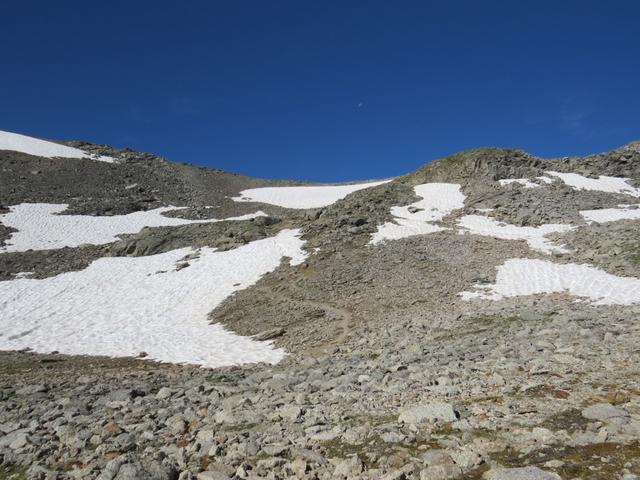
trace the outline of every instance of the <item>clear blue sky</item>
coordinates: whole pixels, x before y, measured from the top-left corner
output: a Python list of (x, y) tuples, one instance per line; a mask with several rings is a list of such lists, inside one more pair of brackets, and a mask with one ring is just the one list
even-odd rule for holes
[(605, 151), (640, 137), (640, 1), (374, 1), (240, 0), (218, 1), (28, 1), (3, 3), (0, 36), (0, 129), (52, 138), (83, 139), (157, 153), (174, 160), (212, 166), (261, 177), (332, 181), (391, 176), (409, 171), (430, 160), (459, 150), (480, 146), (515, 146), (545, 157)]

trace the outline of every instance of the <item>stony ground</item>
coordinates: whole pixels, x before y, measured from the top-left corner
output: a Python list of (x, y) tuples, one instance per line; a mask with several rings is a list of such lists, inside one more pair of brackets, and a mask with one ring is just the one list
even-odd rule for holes
[[(546, 170), (609, 174), (639, 180), (640, 148), (635, 144), (598, 156), (543, 161), (516, 150), (483, 149), (452, 156), (378, 188), (360, 191), (325, 209), (296, 211), (256, 204), (232, 204), (225, 197), (261, 182), (167, 163), (162, 160), (85, 144), (99, 153), (123, 155), (134, 177), (123, 181), (108, 163), (103, 167), (110, 189), (140, 183), (142, 191), (106, 203), (80, 185), (67, 201), (77, 213), (120, 213), (171, 202), (192, 207), (180, 214), (200, 218), (235, 215), (261, 208), (270, 216), (252, 221), (149, 229), (108, 245), (0, 255), (0, 280), (12, 279), (19, 271), (32, 271), (40, 278), (83, 267), (104, 255), (149, 255), (189, 245), (229, 249), (287, 228), (301, 228), (311, 256), (299, 267), (282, 266), (249, 289), (235, 293), (210, 315), (238, 333), (273, 340), (291, 353), (278, 365), (252, 365), (212, 370), (129, 359), (86, 358), (16, 352), (0, 352), (0, 479), (59, 479), (343, 479), (432, 480), (457, 478), (510, 480), (581, 479), (634, 479), (640, 477), (640, 351), (638, 344), (640, 306), (595, 307), (565, 295), (534, 296), (500, 301), (461, 301), (457, 294), (479, 283), (494, 283), (496, 266), (513, 257), (543, 258), (561, 262), (589, 263), (617, 275), (640, 276), (639, 221), (626, 221), (603, 225), (584, 225), (577, 211), (629, 203), (618, 195), (574, 191), (559, 183), (529, 191), (518, 186), (497, 188), (495, 179), (537, 176)], [(427, 181), (461, 182), (467, 198), (465, 208), (443, 222), (451, 227), (460, 215), (491, 207), (495, 218), (522, 226), (564, 221), (580, 227), (556, 238), (572, 251), (551, 257), (530, 250), (525, 242), (500, 240), (448, 231), (370, 246), (367, 242), (378, 224), (391, 220), (390, 207), (415, 202), (412, 186)], [(10, 159), (1, 164), (15, 186), (0, 201), (7, 206), (22, 201), (63, 201), (64, 190), (46, 194), (49, 183), (87, 173), (69, 164), (33, 183), (29, 168), (60, 168), (43, 159)], [(214, 194), (215, 178), (229, 179)], [(161, 171), (145, 181), (146, 169)]]
[(32, 478), (114, 478), (201, 479), (250, 478), (389, 479), (488, 478), (557, 478), (536, 473), (523, 477), (499, 469), (533, 467), (568, 478), (631, 478), (640, 473), (640, 409), (637, 341), (639, 308), (577, 308), (566, 298), (545, 298), (517, 305), (486, 305), (481, 312), (469, 312), (456, 317), (405, 318), (400, 312), (391, 317), (387, 328), (375, 331), (365, 326), (353, 331), (347, 342), (315, 357), (293, 356), (276, 366), (261, 365), (213, 370), (155, 364), (151, 362), (8, 353), (0, 358), (1, 450), (6, 471)]

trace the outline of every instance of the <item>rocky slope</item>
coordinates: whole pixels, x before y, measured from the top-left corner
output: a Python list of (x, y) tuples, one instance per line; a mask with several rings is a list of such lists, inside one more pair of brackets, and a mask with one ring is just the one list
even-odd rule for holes
[[(193, 219), (222, 219), (262, 210), (266, 215), (248, 220), (145, 228), (108, 243), (0, 253), (0, 284), (15, 282), (27, 271), (34, 279), (52, 279), (66, 272), (80, 272), (101, 258), (142, 258), (189, 247), (230, 252), (288, 229), (300, 229), (307, 258), (297, 266), (285, 261), (254, 283), (227, 296), (208, 316), (238, 334), (274, 342), (289, 354), (278, 364), (248, 364), (212, 369), (134, 359), (7, 351), (0, 356), (0, 478), (49, 479), (389, 479), (633, 479), (640, 475), (639, 290), (634, 282), (640, 276), (639, 221), (625, 205), (640, 203), (640, 144), (633, 143), (613, 151), (588, 157), (544, 160), (514, 149), (478, 149), (436, 160), (401, 178), (353, 193), (323, 208), (299, 209), (231, 200), (248, 188), (303, 184), (256, 180), (220, 171), (175, 164), (151, 155), (76, 142), (70, 145), (86, 152), (113, 157), (115, 162), (36, 157), (14, 151), (0, 151), (0, 215), (21, 203), (66, 203), (65, 215), (115, 216), (169, 205), (188, 207), (170, 214)], [(415, 220), (424, 212), (416, 186), (437, 183), (458, 185), (465, 201), (431, 221)], [(519, 279), (504, 268), (514, 259), (535, 261), (525, 293), (497, 295)], [(372, 236), (388, 222), (411, 229), (428, 225), (433, 231), (372, 244)], [(584, 211), (622, 210), (627, 219), (597, 223), (587, 221)], [(10, 242), (15, 229), (0, 225), (0, 241)], [(567, 279), (561, 272), (576, 265), (587, 266)]]

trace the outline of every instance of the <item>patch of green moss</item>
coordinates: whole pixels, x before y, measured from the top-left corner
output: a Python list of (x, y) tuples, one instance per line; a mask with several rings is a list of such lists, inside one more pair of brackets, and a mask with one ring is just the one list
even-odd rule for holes
[(368, 468), (377, 468), (377, 461), (381, 456), (398, 455), (407, 459), (416, 457), (430, 449), (442, 448), (437, 442), (429, 439), (418, 439), (411, 443), (399, 443), (397, 444), (384, 442), (379, 436), (375, 435), (368, 438), (363, 442), (358, 444), (350, 444), (338, 439), (327, 441), (322, 444), (327, 457), (332, 457), (345, 458), (350, 456), (357, 455)]
[(497, 436), (497, 432), (496, 431), (483, 428), (474, 428), (472, 434), (474, 437), (478, 438), (482, 438), (490, 441), (495, 440)]
[[(377, 437), (371, 437), (361, 444), (352, 444), (344, 442), (338, 438), (323, 442), (322, 445), (328, 458), (336, 457), (339, 458), (345, 458), (349, 456), (356, 455), (367, 464), (367, 459), (372, 458), (368, 453), (376, 451), (380, 449), (381, 438)], [(368, 463), (369, 468), (375, 468), (375, 461)]]
[(640, 474), (640, 442), (626, 445), (615, 443), (605, 442), (573, 447), (551, 447), (525, 454), (510, 448), (490, 455), (493, 460), (506, 467), (517, 467), (529, 465), (535, 465), (541, 467), (547, 462), (553, 460), (562, 461), (562, 465), (555, 470), (562, 478), (579, 478), (583, 480), (601, 480), (618, 478), (623, 469), (627, 469), (634, 474)]
[(572, 432), (583, 430), (591, 421), (582, 416), (581, 411), (577, 409), (570, 409), (548, 417), (540, 426), (546, 428), (553, 430), (566, 430), (571, 433)]
[(496, 330), (505, 329), (522, 322), (520, 317), (513, 315), (509, 316), (493, 315), (483, 315), (477, 317), (462, 319), (461, 326), (463, 327), (451, 333), (444, 334), (435, 338), (435, 341), (440, 341), (453, 340), (463, 335), (475, 335), (490, 331), (495, 332)]
[(8, 466), (0, 465), (0, 480), (26, 480), (26, 467), (18, 466), (19, 465)]
[(354, 424), (361, 425), (368, 424), (375, 427), (381, 425), (397, 421), (398, 416), (397, 414), (379, 415), (372, 415), (370, 414), (366, 415), (354, 415)]

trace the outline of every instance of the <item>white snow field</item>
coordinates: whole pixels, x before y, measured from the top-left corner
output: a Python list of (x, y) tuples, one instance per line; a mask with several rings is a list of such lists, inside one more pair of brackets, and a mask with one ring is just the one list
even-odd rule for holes
[(580, 211), (580, 214), (589, 222), (603, 223), (624, 220), (631, 220), (640, 219), (640, 205), (619, 205), (618, 208), (587, 210)]
[(534, 178), (541, 183), (536, 183), (531, 180), (526, 178), (522, 178), (502, 179), (498, 181), (501, 186), (504, 186), (516, 183), (521, 185), (527, 188), (533, 188), (540, 187), (542, 183), (548, 184), (553, 182), (553, 180), (547, 177), (542, 176)]
[(589, 301), (595, 305), (626, 305), (640, 303), (640, 279), (632, 277), (621, 277), (609, 274), (599, 269), (589, 265), (565, 264), (559, 264), (544, 260), (516, 258), (508, 260), (497, 269), (496, 283), (492, 285), (477, 285), (475, 292), (461, 292), (461, 297), (465, 300), (477, 299), (500, 300), (504, 298), (537, 294), (566, 292)]
[(634, 187), (628, 184), (628, 178), (604, 176), (600, 175), (598, 179), (592, 179), (576, 173), (563, 173), (552, 171), (548, 171), (544, 174), (560, 178), (566, 184), (577, 190), (582, 190), (599, 191), (611, 193), (620, 193), (630, 195), (636, 197), (640, 197), (640, 189)]
[(291, 265), (301, 264), (306, 257), (298, 230), (284, 230), (274, 237), (256, 241), (229, 251), (219, 252), (207, 247), (199, 250), (199, 258), (189, 260), (189, 266), (177, 270), (175, 263), (194, 251), (190, 247), (147, 257), (100, 258), (82, 271), (65, 273), (48, 279), (23, 279), (0, 282), (0, 349), (13, 350), (28, 348), (44, 353), (56, 350), (65, 354), (117, 356), (135, 356), (144, 351), (154, 360), (215, 367), (254, 362), (278, 362), (286, 353), (281, 349), (275, 349), (270, 342), (261, 342), (234, 334), (217, 324), (208, 324), (207, 314), (235, 291), (247, 288), (280, 264), (282, 257), (289, 257)]
[(514, 178), (512, 179), (502, 179), (498, 180), (499, 184), (502, 186), (510, 185), (516, 183), (514, 184), (519, 184), (525, 187), (526, 188), (534, 188), (540, 186), (539, 184), (534, 183), (528, 179), (526, 178)]
[(300, 209), (318, 208), (330, 205), (356, 191), (380, 185), (392, 181), (390, 180), (349, 185), (325, 186), (303, 186), (281, 187), (268, 187), (242, 190), (239, 197), (232, 197), (232, 200), (239, 202), (259, 202), (287, 208)]
[(229, 220), (244, 220), (267, 215), (261, 212), (223, 219), (190, 220), (167, 217), (161, 213), (180, 209), (176, 207), (163, 207), (147, 211), (134, 212), (126, 215), (104, 216), (74, 215), (56, 215), (67, 209), (67, 204), (24, 203), (10, 207), (10, 212), (0, 215), (0, 223), (17, 229), (5, 243), (5, 247), (0, 248), (0, 253), (25, 251), (31, 249), (35, 250), (56, 249), (66, 247), (74, 247), (84, 244), (105, 244), (118, 240), (117, 235), (137, 233), (144, 227), (173, 226), (195, 223), (208, 223)]
[(437, 183), (415, 185), (414, 190), (417, 196), (423, 197), (419, 201), (407, 206), (396, 206), (391, 208), (391, 212), (395, 218), (395, 222), (389, 222), (378, 226), (377, 230), (372, 236), (370, 243), (374, 245), (386, 240), (395, 240), (417, 235), (432, 233), (446, 229), (433, 223), (441, 220), (455, 210), (464, 207), (465, 196), (461, 191), (461, 185), (457, 184)]
[(548, 234), (558, 232), (565, 232), (575, 227), (569, 225), (557, 224), (545, 224), (538, 227), (523, 227), (504, 223), (492, 218), (480, 215), (466, 215), (459, 219), (458, 226), (474, 234), (510, 240), (525, 240), (531, 249), (550, 254), (555, 252), (560, 253), (565, 253), (569, 251), (562, 246), (554, 245), (553, 242), (545, 237)]
[(61, 157), (62, 158), (84, 158), (111, 163), (115, 162), (112, 157), (94, 155), (79, 149), (19, 134), (0, 130), (0, 150), (16, 151), (36, 156), (51, 158)]

